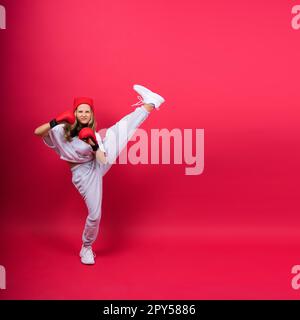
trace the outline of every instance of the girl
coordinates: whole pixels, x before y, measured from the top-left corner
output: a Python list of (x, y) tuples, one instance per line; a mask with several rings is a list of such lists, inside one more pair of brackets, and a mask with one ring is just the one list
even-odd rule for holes
[(41, 136), (46, 145), (54, 150), (61, 158), (69, 163), (72, 174), (72, 182), (80, 193), (84, 200), (88, 210), (88, 214), (82, 236), (82, 246), (79, 254), (82, 263), (90, 265), (95, 263), (95, 254), (93, 253), (92, 246), (97, 237), (101, 215), (102, 193), (102, 178), (107, 172), (136, 130), (149, 115), (154, 108), (158, 109), (164, 101), (164, 98), (141, 85), (134, 85), (133, 89), (139, 94), (137, 103), (131, 106), (137, 106), (135, 110), (124, 117), (114, 125), (107, 130), (103, 142), (98, 132), (95, 132), (97, 126), (94, 115), (94, 107), (93, 100), (85, 97), (75, 98), (72, 111), (66, 111), (59, 115), (48, 123), (39, 126), (34, 132), (37, 136)]

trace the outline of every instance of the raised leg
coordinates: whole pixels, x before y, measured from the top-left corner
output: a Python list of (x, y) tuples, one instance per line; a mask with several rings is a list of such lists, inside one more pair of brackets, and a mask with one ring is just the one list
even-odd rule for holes
[(108, 160), (108, 164), (101, 164), (102, 175), (105, 175), (117, 158), (128, 142), (134, 134), (136, 130), (146, 119), (149, 115), (152, 110), (153, 110), (153, 106), (149, 104), (145, 104), (142, 106), (137, 108), (132, 112), (124, 117), (114, 125), (107, 129), (105, 137), (103, 140), (103, 144), (106, 151), (106, 155)]

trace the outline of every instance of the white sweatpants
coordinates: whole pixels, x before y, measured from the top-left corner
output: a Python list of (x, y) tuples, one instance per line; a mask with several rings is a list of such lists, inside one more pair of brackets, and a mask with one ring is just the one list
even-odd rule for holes
[(137, 107), (134, 111), (124, 117), (114, 125), (107, 130), (103, 142), (108, 160), (108, 164), (101, 164), (95, 159), (71, 168), (72, 174), (72, 182), (79, 191), (85, 202), (88, 210), (88, 214), (82, 236), (82, 241), (85, 246), (89, 246), (93, 244), (97, 237), (98, 233), (101, 216), (102, 196), (102, 177), (105, 175), (135, 132), (136, 130), (149, 115), (149, 112), (143, 107)]

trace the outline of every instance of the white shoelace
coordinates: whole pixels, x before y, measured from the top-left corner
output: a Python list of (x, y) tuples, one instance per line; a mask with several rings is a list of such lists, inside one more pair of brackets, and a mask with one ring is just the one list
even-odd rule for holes
[(144, 104), (143, 100), (141, 96), (137, 96), (137, 97), (139, 101), (136, 103), (130, 106), (139, 106)]

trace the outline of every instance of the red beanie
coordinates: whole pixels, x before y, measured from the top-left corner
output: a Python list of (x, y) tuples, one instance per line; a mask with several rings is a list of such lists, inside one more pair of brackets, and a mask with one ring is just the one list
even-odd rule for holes
[(94, 113), (94, 106), (93, 99), (85, 97), (78, 97), (74, 99), (73, 107), (73, 111), (75, 111), (77, 107), (81, 104), (88, 104), (91, 108)]

